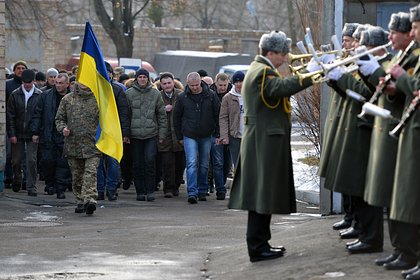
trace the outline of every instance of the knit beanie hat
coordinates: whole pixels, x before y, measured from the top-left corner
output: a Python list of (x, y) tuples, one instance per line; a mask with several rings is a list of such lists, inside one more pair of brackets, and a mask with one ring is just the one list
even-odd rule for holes
[(38, 81), (46, 81), (46, 77), (44, 73), (42, 72), (37, 72), (35, 75), (35, 80)]
[(138, 70), (137, 70), (136, 74), (136, 78), (141, 75), (147, 76), (148, 79), (149, 77), (149, 73), (146, 69), (142, 68)]
[(411, 28), (410, 15), (409, 13), (400, 12), (398, 13), (392, 13), (391, 18), (388, 26), (389, 30), (391, 30), (397, 32), (406, 33), (410, 32)]
[(358, 23), (345, 23), (345, 24), (342, 31), (342, 36), (345, 36), (352, 37), (353, 34), (359, 25)]
[(201, 76), (199, 77), (204, 77), (208, 76), (207, 72), (205, 70), (201, 69), (196, 72)]
[(383, 45), (389, 42), (388, 37), (389, 33), (384, 30), (383, 28), (377, 26), (375, 27), (369, 28), (366, 30), (362, 32), (361, 36), (360, 41), (359, 40), (360, 45), (371, 46), (378, 46)]
[(237, 71), (233, 74), (232, 78), (232, 82), (233, 84), (239, 81), (243, 81), (245, 76), (243, 72), (239, 71)]
[(23, 65), (27, 70), (28, 68), (26, 62), (22, 60), (19, 60), (18, 62), (17, 60), (13, 66), (13, 71), (15, 71), (17, 66), (19, 65)]
[(58, 75), (58, 71), (54, 68), (51, 68), (47, 70), (47, 75), (45, 76), (50, 77), (54, 77)]
[(412, 22), (416, 21), (420, 21), (420, 3), (419, 5), (410, 9), (410, 21)]
[(259, 42), (259, 48), (268, 51), (273, 51), (285, 54), (289, 52), (291, 44), (291, 39), (286, 36), (286, 34), (280, 31), (272, 31), (271, 33), (262, 35), (262, 36)]

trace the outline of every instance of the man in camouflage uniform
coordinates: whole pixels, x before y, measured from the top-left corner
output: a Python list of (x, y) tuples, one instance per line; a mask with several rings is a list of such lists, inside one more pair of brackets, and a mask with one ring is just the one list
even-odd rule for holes
[(57, 129), (65, 137), (64, 148), (64, 155), (68, 158), (68, 162), (73, 176), (73, 184), (72, 188), (74, 193), (77, 205), (75, 212), (80, 213), (86, 212), (87, 215), (91, 215), (96, 210), (97, 188), (96, 190), (97, 182), (96, 172), (99, 161), (100, 151), (95, 147), (96, 140), (96, 136), (99, 120), (99, 111), (95, 97), (91, 90), (82, 84), (76, 83), (74, 91), (63, 97), (57, 112), (55, 120)]

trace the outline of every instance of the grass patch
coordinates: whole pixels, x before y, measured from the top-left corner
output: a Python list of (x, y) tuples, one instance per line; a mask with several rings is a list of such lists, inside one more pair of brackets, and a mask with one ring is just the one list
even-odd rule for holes
[(301, 162), (310, 166), (319, 166), (319, 161), (320, 161), (318, 157), (313, 156), (309, 156), (307, 157), (306, 157), (298, 159), (299, 162)]

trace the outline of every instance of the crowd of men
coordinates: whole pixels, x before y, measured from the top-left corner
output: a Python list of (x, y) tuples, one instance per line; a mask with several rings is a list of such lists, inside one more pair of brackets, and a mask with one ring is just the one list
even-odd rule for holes
[[(185, 167), (188, 203), (193, 204), (207, 200), (207, 194), (214, 181), (217, 200), (224, 200), (226, 195), (225, 181), (231, 165), (235, 164), (235, 174), (230, 195), (229, 208), (249, 211), (246, 239), (251, 263), (283, 256), (286, 249), (269, 245), (271, 214), (292, 214), (296, 209), (290, 142), (291, 124), (291, 109), (290, 96), (312, 85), (322, 74), (331, 88), (331, 100), (325, 125), (319, 175), (325, 178), (325, 188), (342, 194), (346, 214), (343, 220), (333, 225), (343, 239), (355, 238), (346, 244), (346, 250), (352, 254), (382, 252), (384, 240), (384, 208), (387, 216), (390, 240), (394, 250), (390, 255), (374, 261), (388, 270), (401, 270), (405, 279), (420, 279), (420, 213), (416, 206), (420, 200), (419, 175), (415, 161), (420, 157), (419, 140), (420, 114), (416, 109), (420, 103), (420, 4), (406, 12), (391, 14), (388, 32), (381, 27), (354, 23), (345, 24), (342, 34), (344, 57), (327, 54), (308, 62), (301, 70), (306, 76), (283, 77), (276, 68), (287, 62), (291, 40), (280, 30), (261, 36), (258, 53), (246, 75), (237, 71), (231, 79), (221, 72), (213, 79), (201, 71), (188, 73), (185, 87), (170, 73), (161, 73), (157, 81), (151, 81), (146, 69), (139, 69), (133, 78), (125, 77), (106, 64), (117, 106), (124, 145), (124, 155), (121, 162), (99, 152), (94, 145), (98, 121), (98, 109), (93, 95), (89, 88), (77, 82), (71, 88), (69, 75), (49, 68), (45, 87), (35, 86), (36, 74), (22, 61), (15, 62), (14, 77), (6, 82), (7, 106), (7, 130), (10, 150), (11, 172), (6, 172), (6, 181), (15, 192), (21, 190), (25, 178), (28, 196), (37, 196), (36, 179), (37, 171), (45, 180), (47, 193), (64, 199), (64, 189), (71, 184), (78, 204), (74, 212), (92, 214), (98, 199), (116, 200), (119, 182), (127, 190), (134, 181), (138, 201), (155, 201), (156, 183), (162, 179), (165, 198), (178, 196)], [(386, 49), (390, 46), (395, 52), (394, 56)]]
[[(37, 178), (45, 181), (45, 193), (64, 200), (66, 188), (72, 189), (77, 203), (76, 212), (92, 214), (97, 200), (118, 200), (117, 189), (121, 186), (125, 191), (134, 183), (137, 201), (155, 201), (154, 193), (162, 180), (164, 197), (169, 198), (179, 195), (179, 187), (184, 181), (184, 171), (187, 170), (188, 203), (194, 204), (198, 201), (206, 201), (214, 178), (217, 200), (224, 200), (226, 196), (225, 182), (233, 164), (232, 158), (237, 158), (243, 124), (240, 120), (243, 109), (240, 92), (244, 74), (240, 72), (233, 73), (233, 84), (227, 74), (219, 73), (210, 85), (204, 80), (213, 80), (203, 71), (189, 73), (185, 87), (172, 73), (164, 72), (153, 82), (150, 78), (149, 71), (140, 68), (131, 79), (119, 66), (114, 70), (109, 63), (105, 63), (115, 99), (119, 117), (124, 149), (122, 161), (99, 152), (95, 145), (98, 122), (98, 108), (91, 90), (75, 80), (78, 68), (69, 73), (51, 68), (44, 74), (28, 67), (25, 61), (17, 61), (13, 67), (13, 73), (6, 82), (8, 162), (5, 174), (5, 186), (16, 192), (26, 188), (28, 196), (37, 196), (38, 192), (36, 185)], [(222, 131), (218, 127), (221, 104), (225, 104), (220, 118)], [(230, 156), (229, 141), (233, 142), (234, 157)], [(225, 138), (220, 139), (220, 132)]]

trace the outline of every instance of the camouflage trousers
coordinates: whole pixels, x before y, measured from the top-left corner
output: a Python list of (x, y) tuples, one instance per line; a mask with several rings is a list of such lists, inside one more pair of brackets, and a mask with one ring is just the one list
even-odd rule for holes
[(96, 175), (99, 162), (99, 155), (94, 157), (88, 158), (79, 159), (81, 158), (68, 158), (68, 163), (72, 174), (73, 180), (72, 187), (75, 198), (77, 204), (96, 203), (97, 195), (97, 179)]

